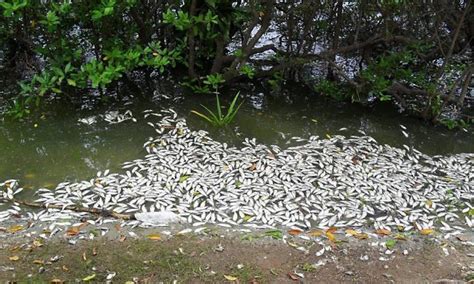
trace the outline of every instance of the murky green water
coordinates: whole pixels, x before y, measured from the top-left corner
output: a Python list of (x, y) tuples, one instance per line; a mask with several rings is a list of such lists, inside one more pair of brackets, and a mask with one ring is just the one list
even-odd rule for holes
[[(445, 154), (465, 152), (474, 152), (474, 135), (460, 131), (449, 131), (438, 127), (434, 127), (412, 118), (403, 117), (390, 107), (380, 106), (370, 111), (366, 109), (348, 104), (341, 105), (319, 98), (304, 98), (293, 102), (280, 98), (255, 95), (246, 99), (244, 104), (233, 125), (225, 129), (215, 129), (190, 113), (191, 109), (202, 109), (198, 104), (213, 105), (214, 96), (188, 96), (172, 106), (180, 115), (188, 118), (188, 123), (193, 129), (207, 129), (215, 139), (236, 145), (245, 137), (256, 137), (259, 142), (286, 146), (288, 139), (293, 136), (307, 137), (314, 134), (324, 137), (328, 134), (359, 135), (357, 131), (362, 130), (380, 142), (396, 146), (413, 145), (426, 154)], [(160, 102), (143, 102), (137, 105), (115, 108), (123, 110), (130, 109), (140, 121), (136, 123), (129, 121), (111, 125), (101, 119), (95, 124), (89, 125), (77, 122), (81, 118), (105, 113), (105, 109), (78, 112), (66, 107), (56, 106), (46, 118), (37, 121), (25, 123), (7, 121), (0, 123), (0, 180), (11, 178), (20, 179), (23, 186), (27, 188), (50, 187), (61, 181), (91, 178), (97, 171), (106, 169), (117, 170), (122, 162), (142, 157), (145, 153), (141, 146), (149, 136), (154, 135), (154, 131), (141, 118), (141, 110), (165, 108), (168, 103)], [(405, 138), (400, 131), (400, 123), (408, 128), (409, 138)], [(344, 127), (348, 131), (338, 131)]]

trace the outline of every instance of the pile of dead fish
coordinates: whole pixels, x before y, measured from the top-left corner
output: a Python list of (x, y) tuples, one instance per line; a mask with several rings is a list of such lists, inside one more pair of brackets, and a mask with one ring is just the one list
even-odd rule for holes
[[(428, 156), (408, 147), (401, 149), (379, 144), (369, 136), (336, 136), (326, 139), (311, 137), (298, 145), (283, 150), (276, 146), (258, 145), (254, 139), (246, 139), (242, 148), (230, 147), (226, 144), (211, 139), (205, 131), (191, 131), (184, 120), (171, 110), (155, 113), (150, 110), (145, 112), (145, 117), (158, 134), (144, 144), (148, 154), (144, 158), (124, 163), (122, 173), (99, 172), (95, 178), (74, 183), (60, 183), (55, 190), (38, 189), (36, 202), (64, 206), (73, 205), (108, 210), (125, 214), (135, 214), (143, 212), (170, 212), (194, 226), (211, 223), (225, 227), (238, 226), (259, 228), (282, 227), (297, 227), (303, 229), (337, 227), (370, 227), (409, 231), (437, 228), (448, 233), (459, 232), (473, 227), (474, 201), (474, 154), (461, 154), (450, 156)], [(69, 215), (79, 216), (84, 214), (48, 209), (34, 213), (28, 213), (32, 218), (49, 221)], [(13, 198), (21, 189), (16, 181), (11, 180), (0, 184), (4, 200)], [(0, 213), (0, 222), (22, 209), (14, 205), (9, 210)]]

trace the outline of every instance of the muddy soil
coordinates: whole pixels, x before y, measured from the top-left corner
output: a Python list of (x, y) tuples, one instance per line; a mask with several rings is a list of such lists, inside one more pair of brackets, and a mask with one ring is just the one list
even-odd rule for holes
[[(0, 239), (0, 283), (70, 283), (79, 282), (106, 283), (109, 276), (111, 283), (296, 283), (428, 283), (452, 280), (474, 283), (474, 250), (471, 241), (441, 241), (433, 237), (424, 237), (398, 241), (390, 251), (383, 245), (390, 237), (362, 240), (338, 236), (337, 242), (310, 242), (295, 236), (286, 236), (281, 240), (264, 237), (249, 238), (248, 234), (244, 235), (215, 232), (204, 234), (167, 235), (155, 230), (131, 235), (125, 232), (100, 237), (79, 239), (65, 235), (46, 241), (27, 235), (14, 235)], [(324, 247), (332, 249), (319, 255)]]

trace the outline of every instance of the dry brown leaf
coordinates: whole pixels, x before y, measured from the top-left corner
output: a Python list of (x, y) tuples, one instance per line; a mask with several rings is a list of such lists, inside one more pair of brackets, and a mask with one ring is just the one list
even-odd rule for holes
[(66, 235), (69, 236), (76, 236), (80, 231), (80, 227), (78, 226), (74, 226), (67, 229), (69, 230), (66, 231)]
[(14, 226), (10, 226), (7, 231), (10, 233), (15, 233), (24, 229), (25, 228), (21, 225), (12, 225)]
[(294, 229), (290, 229), (292, 230), (288, 230), (288, 234), (293, 235), (293, 236), (301, 234), (303, 232), (302, 230)]
[(377, 229), (375, 232), (380, 235), (387, 236), (391, 234), (391, 231), (386, 229)]
[(60, 279), (53, 279), (49, 282), (52, 284), (62, 284), (66, 282)]
[(119, 238), (119, 242), (124, 242), (126, 240), (126, 236), (125, 235), (121, 235), (120, 240)]
[(86, 261), (87, 261), (87, 259), (86, 252), (83, 252), (82, 257), (83, 260)]
[(366, 239), (368, 238), (368, 234), (364, 233), (358, 233), (353, 236), (356, 237), (358, 239), (363, 240), (361, 239)]
[(62, 268), (63, 271), (68, 272), (69, 270), (69, 268), (65, 265), (63, 265)]
[(42, 265), (44, 264), (44, 261), (40, 259), (37, 259), (33, 261), (33, 264), (37, 264)]
[(331, 227), (327, 229), (326, 232), (333, 233), (334, 233), (338, 230), (337, 229), (336, 227)]
[(121, 224), (116, 223), (114, 226), (117, 231), (120, 231), (122, 227), (121, 228)]
[(257, 167), (256, 164), (257, 163), (252, 163), (250, 167), (249, 168), (250, 171), (255, 171)]
[(288, 272), (287, 275), (290, 279), (294, 281), (298, 281), (299, 279), (299, 277), (295, 274), (291, 272)]
[(423, 235), (429, 235), (433, 233), (435, 231), (432, 229), (424, 229), (420, 230), (420, 233)]
[(95, 247), (93, 247), (92, 254), (94, 256), (98, 255), (97, 254), (97, 248)]
[(310, 231), (306, 234), (312, 237), (318, 237), (324, 234), (323, 233), (321, 230), (312, 230)]
[(9, 260), (12, 261), (17, 261), (21, 258), (20, 257), (16, 255), (14, 256), (9, 257)]
[(149, 234), (151, 235), (147, 235), (147, 238), (151, 240), (161, 240), (161, 235), (157, 234)]

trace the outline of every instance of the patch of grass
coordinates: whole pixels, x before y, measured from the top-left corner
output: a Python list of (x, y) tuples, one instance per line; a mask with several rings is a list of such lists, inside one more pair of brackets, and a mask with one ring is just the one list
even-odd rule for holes
[(465, 277), (465, 281), (469, 282), (470, 281), (474, 280), (474, 273), (470, 273)]
[(316, 267), (312, 264), (308, 263), (303, 263), (301, 267), (302, 270), (306, 272), (312, 272), (316, 271)]
[(249, 283), (253, 280), (255, 280), (259, 283), (265, 282), (264, 279), (264, 273), (259, 269), (258, 269), (256, 265), (248, 264), (244, 264), (242, 268), (238, 269), (237, 265), (234, 265), (230, 272), (225, 275), (230, 275), (238, 278), (239, 282), (242, 283)]
[(386, 248), (391, 250), (392, 249), (394, 248), (397, 242), (397, 240), (391, 239), (389, 241), (388, 239), (385, 243)]
[[(200, 263), (192, 256), (176, 252), (176, 247), (168, 245), (164, 242), (145, 240), (127, 241), (121, 243), (114, 242), (100, 243), (93, 241), (72, 246), (65, 243), (55, 244), (48, 244), (30, 251), (20, 251), (13, 253), (20, 256), (20, 260), (13, 263), (8, 260), (8, 256), (14, 254), (4, 250), (0, 254), (0, 262), (16, 267), (14, 272), (0, 274), (0, 281), (13, 281), (23, 283), (50, 283), (54, 278), (69, 282), (75, 282), (95, 273), (96, 275), (92, 282), (104, 283), (109, 271), (114, 271), (118, 273), (113, 279), (114, 283), (123, 283), (134, 278), (143, 279), (152, 283), (163, 281), (167, 283), (177, 279), (181, 282), (191, 282), (197, 279), (204, 279)], [(51, 257), (56, 255), (64, 256), (58, 262), (47, 263)], [(37, 259), (45, 261), (44, 265), (32, 264)], [(93, 247), (97, 247), (97, 255), (93, 256)], [(39, 273), (40, 266), (44, 266), (44, 271)], [(84, 261), (84, 252), (86, 257)]]

